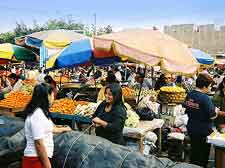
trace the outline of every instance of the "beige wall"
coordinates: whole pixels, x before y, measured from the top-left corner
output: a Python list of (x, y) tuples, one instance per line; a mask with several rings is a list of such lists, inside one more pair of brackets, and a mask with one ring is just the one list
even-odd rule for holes
[(225, 25), (221, 26), (219, 30), (216, 29), (214, 24), (202, 25), (186, 24), (182, 24), (184, 25), (178, 25), (164, 26), (164, 32), (181, 41), (187, 44), (191, 47), (200, 49), (204, 51), (214, 55), (215, 54), (221, 52), (225, 53)]

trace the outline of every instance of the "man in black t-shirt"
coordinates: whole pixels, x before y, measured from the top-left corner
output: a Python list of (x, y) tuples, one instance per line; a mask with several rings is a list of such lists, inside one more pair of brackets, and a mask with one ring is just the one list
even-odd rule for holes
[(186, 109), (186, 112), (189, 118), (187, 126), (188, 133), (191, 139), (191, 163), (194, 164), (204, 167), (207, 167), (208, 160), (210, 149), (210, 144), (208, 144), (206, 140), (207, 136), (211, 134), (212, 132), (212, 120), (216, 118), (217, 116), (218, 115), (225, 116), (225, 112), (216, 112), (215, 108), (211, 100), (206, 93), (209, 92), (211, 83), (213, 82), (213, 79), (207, 74), (200, 74), (196, 80), (196, 86), (197, 88), (189, 93), (188, 94), (185, 101), (184, 105)]

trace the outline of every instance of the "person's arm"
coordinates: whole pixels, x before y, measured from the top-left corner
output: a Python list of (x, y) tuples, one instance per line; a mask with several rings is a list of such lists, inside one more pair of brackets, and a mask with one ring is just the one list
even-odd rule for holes
[(126, 117), (126, 113), (125, 108), (124, 110), (121, 106), (120, 108), (115, 109), (115, 113), (113, 114), (116, 114), (112, 117), (114, 117), (112, 122), (107, 124), (105, 127), (106, 130), (112, 132), (112, 133), (115, 132), (121, 131), (123, 129), (125, 122), (127, 115)]
[(215, 106), (213, 104), (212, 100), (208, 97), (209, 98), (205, 99), (204, 104), (205, 111), (207, 112), (209, 119), (214, 120), (216, 117), (217, 119), (218, 113), (216, 110)]
[(220, 108), (221, 104), (221, 100), (222, 102), (221, 98), (223, 98), (219, 95), (219, 91), (218, 93), (217, 91), (213, 97), (213, 102), (216, 107)]
[(5, 94), (11, 92), (9, 91), (13, 91), (12, 90), (11, 84), (10, 86), (8, 86), (2, 89), (2, 93), (4, 93)]
[(19, 88), (21, 88), (23, 84), (22, 85), (22, 80), (18, 80), (13, 87), (13, 91), (17, 91), (21, 89)]
[(42, 163), (44, 168), (51, 168), (51, 164), (47, 154), (47, 152), (43, 142), (43, 139), (38, 139), (34, 141), (36, 151), (38, 156), (39, 156), (40, 160)]
[(92, 116), (92, 120), (93, 119), (98, 116), (99, 113), (103, 110), (105, 102), (104, 102), (100, 103), (100, 104), (97, 108), (95, 112)]
[(108, 131), (113, 133), (116, 132), (121, 131), (123, 128), (125, 123), (126, 117), (126, 112), (122, 107), (118, 108), (118, 107), (114, 109), (115, 110), (111, 112), (115, 113), (113, 115), (112, 122), (107, 122), (98, 118), (96, 120), (94, 119), (97, 124), (103, 127)]
[(53, 133), (57, 133), (55, 134), (60, 133), (67, 132), (73, 130), (68, 126), (59, 126), (55, 125), (53, 128)]

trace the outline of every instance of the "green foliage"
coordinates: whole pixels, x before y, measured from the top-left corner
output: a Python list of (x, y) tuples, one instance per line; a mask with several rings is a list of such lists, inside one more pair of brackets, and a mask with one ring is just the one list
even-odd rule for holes
[(58, 20), (54, 19), (52, 20), (48, 20), (45, 24), (41, 25), (37, 24), (37, 23), (34, 19), (33, 24), (33, 26), (32, 27), (28, 27), (27, 25), (22, 22), (18, 22), (17, 21), (16, 26), (12, 32), (0, 33), (0, 43), (15, 43), (15, 38), (18, 37), (24, 36), (35, 32), (46, 30), (64, 29), (71, 30), (76, 30), (83, 31), (85, 35), (90, 36), (90, 37), (94, 35), (96, 31), (96, 35), (100, 35), (110, 33), (112, 32), (112, 26), (110, 25), (105, 26), (107, 27), (101, 27), (96, 30), (94, 25), (92, 25), (90, 29), (88, 26), (81, 23), (76, 23), (74, 22), (70, 19), (66, 21), (64, 20)]
[(7, 32), (5, 33), (1, 33), (0, 36), (0, 43), (7, 43), (5, 42), (10, 43), (14, 43), (14, 38), (16, 37), (14, 32)]

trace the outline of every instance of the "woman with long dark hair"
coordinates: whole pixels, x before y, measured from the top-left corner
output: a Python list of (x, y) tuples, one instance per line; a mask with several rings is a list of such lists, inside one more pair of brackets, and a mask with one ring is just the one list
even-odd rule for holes
[(126, 118), (127, 118), (126, 109), (122, 100), (122, 90), (119, 84), (115, 83), (106, 86), (105, 93), (105, 101), (102, 102), (97, 109), (94, 115), (93, 116), (93, 120), (92, 120), (96, 127), (96, 135), (107, 139), (114, 143), (122, 145), (126, 144), (125, 143), (123, 137), (123, 130)]
[(59, 133), (72, 130), (68, 127), (59, 128), (54, 125), (51, 120), (49, 116), (49, 108), (52, 103), (54, 99), (53, 89), (47, 84), (42, 84), (35, 86), (32, 97), (32, 99), (26, 108), (25, 112), (26, 116), (25, 121), (25, 135), (27, 143), (24, 153), (22, 164), (22, 168), (51, 168), (51, 164), (49, 158), (51, 158), (53, 154), (54, 143), (53, 142), (53, 133)]
[(105, 99), (105, 89), (108, 84), (119, 83), (116, 78), (116, 77), (113, 73), (112, 71), (108, 71), (107, 76), (105, 82), (106, 83), (102, 83), (103, 85), (103, 86), (99, 92), (98, 95), (97, 102), (100, 101), (104, 101)]
[(58, 93), (57, 89), (57, 85), (55, 81), (50, 75), (46, 75), (44, 78), (45, 82), (46, 83), (50, 85), (53, 89), (54, 96), (55, 100), (57, 97), (57, 93)]

